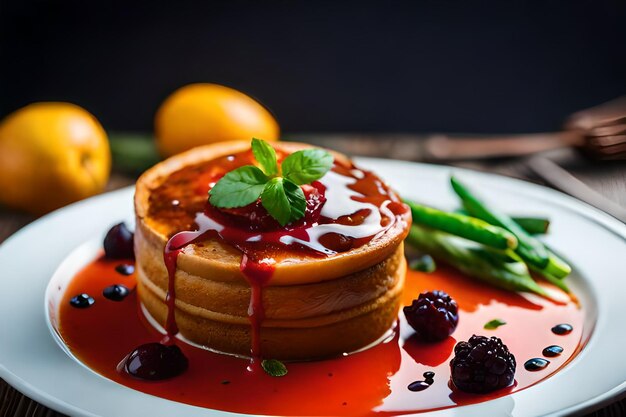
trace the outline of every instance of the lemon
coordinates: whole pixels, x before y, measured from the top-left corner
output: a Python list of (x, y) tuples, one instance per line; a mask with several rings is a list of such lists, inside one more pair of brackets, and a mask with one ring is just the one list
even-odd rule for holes
[(18, 110), (6, 117), (0, 124), (0, 203), (10, 207), (25, 210), (35, 214), (43, 214), (78, 200), (100, 193), (104, 188), (109, 178), (111, 159), (107, 136), (102, 126), (89, 112), (73, 104), (58, 102), (42, 102), (32, 104)]
[(175, 91), (164, 101), (158, 110), (155, 119), (155, 131), (158, 148), (163, 157), (167, 157), (198, 146), (221, 141), (236, 140), (249, 140), (254, 137), (270, 141), (279, 139), (280, 133), (279, 125), (268, 110), (252, 98), (234, 89), (216, 84), (201, 83), (187, 85)]

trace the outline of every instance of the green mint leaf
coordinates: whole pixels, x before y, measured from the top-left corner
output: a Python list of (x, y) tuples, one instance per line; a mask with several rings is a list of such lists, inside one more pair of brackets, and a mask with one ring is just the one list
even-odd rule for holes
[(296, 221), (304, 216), (306, 209), (306, 199), (302, 188), (298, 185), (287, 179), (285, 179), (283, 183), (285, 193), (290, 203), (291, 209), (290, 222)]
[(436, 269), (436, 264), (433, 258), (429, 255), (424, 255), (419, 258), (412, 260), (409, 265), (410, 269), (421, 272), (430, 273), (434, 272)]
[(281, 165), (283, 176), (298, 185), (308, 184), (323, 177), (331, 168), (334, 160), (332, 155), (327, 151), (320, 149), (307, 149), (294, 152), (285, 158)]
[(485, 324), (484, 327), (484, 328), (488, 330), (492, 330), (496, 329), (501, 326), (507, 324), (506, 322), (500, 319), (493, 319)]
[(261, 195), (269, 178), (257, 167), (251, 165), (247, 165), (229, 172), (221, 178), (209, 192), (210, 196), (209, 201), (214, 207), (226, 208), (243, 207), (256, 201)]
[(263, 206), (272, 217), (278, 221), (281, 226), (284, 226), (290, 222), (296, 220), (304, 215), (306, 204), (303, 192), (300, 187), (281, 177), (272, 178), (266, 185), (261, 195), (261, 201)]
[(211, 190), (209, 199), (210, 203), (216, 207), (223, 208), (243, 207), (254, 202), (260, 197), (263, 206), (271, 216), (284, 226), (303, 217), (306, 210), (306, 199), (300, 185), (307, 184), (324, 176), (333, 165), (333, 157), (329, 152), (319, 149), (308, 149), (295, 152), (285, 158), (281, 166), (283, 177), (279, 176), (276, 153), (273, 147), (263, 140), (253, 138), (251, 144), (253, 154), (260, 168), (250, 165), (238, 168), (226, 174)]
[(276, 153), (273, 147), (269, 145), (266, 141), (260, 139), (254, 138), (252, 140), (251, 146), (253, 154), (256, 160), (260, 165), (262, 170), (266, 175), (270, 177), (275, 176), (278, 172), (278, 167), (277, 162)]
[(273, 377), (281, 377), (287, 375), (288, 371), (285, 365), (280, 361), (271, 359), (269, 360), (263, 360), (261, 364), (264, 371), (269, 375)]
[(291, 217), (291, 210), (289, 202), (285, 192), (283, 183), (284, 179), (280, 177), (277, 177), (270, 180), (265, 186), (261, 195), (261, 201), (263, 206), (271, 216), (279, 222), (282, 226), (286, 225)]

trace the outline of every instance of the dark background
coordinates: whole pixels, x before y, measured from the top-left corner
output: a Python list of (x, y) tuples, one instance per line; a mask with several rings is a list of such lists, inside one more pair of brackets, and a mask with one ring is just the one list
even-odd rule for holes
[(284, 131), (517, 132), (558, 129), (568, 113), (626, 93), (626, 2), (566, 1), (519, 2), (437, 1), (405, 2), (328, 2), (155, 1), (145, 2), (0, 0), (0, 117), (28, 103), (45, 100), (73, 101), (95, 114), (108, 130), (151, 130), (154, 112), (162, 100), (177, 87), (193, 82), (215, 82), (231, 86), (258, 98), (275, 113)]

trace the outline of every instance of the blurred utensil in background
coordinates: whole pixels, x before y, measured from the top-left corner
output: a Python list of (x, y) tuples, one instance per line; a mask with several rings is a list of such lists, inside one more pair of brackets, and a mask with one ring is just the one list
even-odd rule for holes
[(483, 136), (474, 135), (470, 136), (462, 136), (442, 134), (436, 134), (426, 138), (424, 144), (424, 161), (453, 161), (477, 159), (484, 159), (525, 156), (554, 149), (572, 146), (583, 146), (585, 137), (578, 131), (565, 131), (563, 132), (547, 133)]
[(557, 149), (574, 148), (595, 159), (626, 159), (626, 97), (621, 97), (598, 106), (575, 113), (564, 122), (564, 131), (543, 133), (500, 135), (490, 135), (431, 134), (418, 138), (413, 134), (351, 134), (343, 133), (319, 135), (314, 133), (291, 135), (284, 135), (286, 140), (302, 141), (329, 148), (353, 155), (370, 156), (379, 157), (383, 155), (387, 158), (440, 163), (460, 161), (483, 160), (512, 157), (523, 157)]
[(626, 97), (621, 97), (592, 108), (580, 111), (569, 117), (564, 124), (564, 131), (560, 132), (483, 137), (475, 136), (466, 137), (451, 135), (437, 134), (426, 138), (423, 145), (423, 159), (433, 161), (446, 161), (524, 156), (565, 147), (575, 147), (579, 148), (592, 157), (600, 159), (626, 159)]
[(626, 223), (626, 209), (598, 192), (573, 175), (548, 156), (537, 155), (529, 158), (526, 162), (527, 167), (537, 176), (553, 187), (562, 191), (601, 210)]

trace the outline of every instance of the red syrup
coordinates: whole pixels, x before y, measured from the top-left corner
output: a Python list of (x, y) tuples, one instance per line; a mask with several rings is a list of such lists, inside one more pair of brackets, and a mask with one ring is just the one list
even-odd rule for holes
[(251, 295), (248, 313), (250, 320), (252, 332), (251, 351), (251, 362), (248, 370), (258, 370), (258, 366), (262, 357), (260, 334), (262, 322), (265, 318), (265, 313), (262, 299), (263, 295), (263, 287), (269, 283), (274, 271), (274, 264), (271, 262), (259, 262), (244, 252), (240, 268), (242, 272), (248, 281), (251, 287)]
[(166, 336), (161, 342), (167, 344), (172, 343), (175, 336), (178, 332), (178, 329), (175, 318), (175, 304), (176, 300), (175, 285), (175, 276), (178, 256), (185, 247), (195, 241), (201, 238), (204, 232), (196, 231), (184, 231), (177, 234), (170, 238), (165, 247), (163, 255), (164, 261), (168, 275), (168, 289), (165, 302), (166, 302), (168, 312), (165, 326)]
[[(63, 290), (64, 296), (59, 312), (60, 332), (66, 344), (76, 358), (95, 372), (132, 389), (186, 404), (232, 412), (273, 415), (398, 415), (452, 407), (486, 401), (530, 387), (556, 373), (577, 355), (586, 341), (588, 330), (584, 328), (584, 310), (571, 303), (559, 304), (533, 296), (524, 296), (492, 288), (468, 279), (456, 271), (440, 266), (433, 275), (409, 271), (402, 302), (407, 306), (420, 292), (443, 289), (458, 301), (460, 311), (459, 324), (455, 332), (442, 342), (427, 344), (415, 339), (413, 332), (401, 315), (394, 337), (364, 351), (347, 356), (319, 361), (286, 364), (290, 373), (280, 378), (273, 378), (262, 372), (246, 372), (247, 360), (218, 354), (180, 342), (178, 346), (189, 362), (188, 370), (175, 378), (157, 381), (143, 381), (115, 370), (121, 359), (138, 346), (159, 340), (160, 335), (144, 317), (135, 290), (135, 274), (122, 276), (114, 270), (120, 262), (100, 258), (85, 266)], [(501, 337), (517, 359), (516, 382), (512, 387), (485, 395), (467, 394), (451, 388), (449, 363), (455, 342), (468, 339), (473, 334)], [(563, 346), (563, 354), (550, 359), (550, 366), (538, 372), (526, 371), (523, 366), (524, 362), (539, 355), (544, 347), (553, 344)], [(109, 301), (102, 294), (102, 289), (115, 284), (122, 284), (132, 290), (122, 302)], [(410, 392), (407, 385), (422, 378), (425, 371), (437, 373), (434, 382), (424, 392)], [(77, 309), (70, 305), (71, 296), (82, 293), (92, 294), (96, 302), (89, 309)], [(552, 334), (551, 328), (556, 323), (570, 323), (574, 330), (565, 336)], [(495, 330), (483, 330), (484, 324), (495, 318), (503, 319), (507, 324)]]

